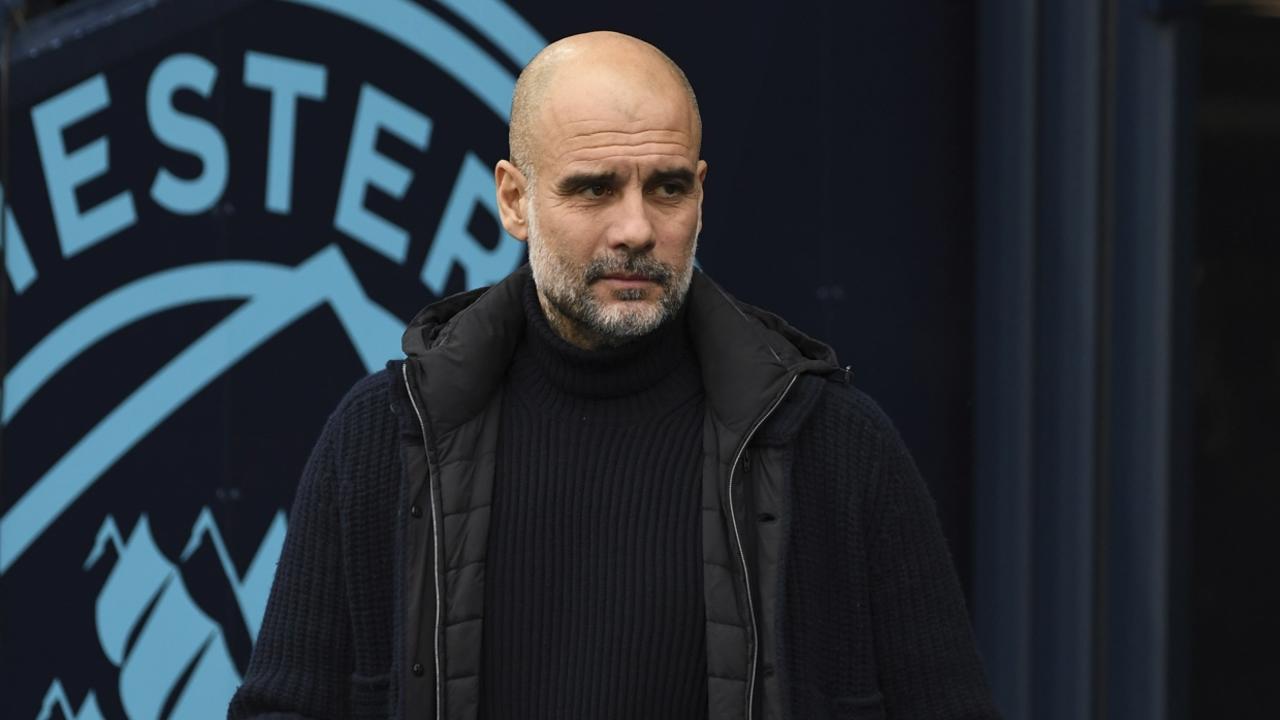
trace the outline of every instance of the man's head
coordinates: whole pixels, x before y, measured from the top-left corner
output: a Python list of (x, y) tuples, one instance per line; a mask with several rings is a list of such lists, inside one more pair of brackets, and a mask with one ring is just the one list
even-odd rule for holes
[(648, 43), (617, 33), (598, 32), (568, 37), (547, 47), (530, 62), (517, 81), (510, 123), (511, 160), (499, 162), (494, 172), (503, 227), (516, 238), (529, 241), (530, 260), (541, 303), (553, 327), (570, 342), (585, 347), (616, 345), (649, 332), (678, 311), (687, 292), (701, 219), (702, 187), (707, 165), (700, 158), (701, 122), (693, 92), (683, 73), (669, 58)]

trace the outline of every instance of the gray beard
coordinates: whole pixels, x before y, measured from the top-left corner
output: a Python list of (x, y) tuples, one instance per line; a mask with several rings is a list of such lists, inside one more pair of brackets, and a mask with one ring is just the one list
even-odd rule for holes
[[(661, 263), (647, 252), (631, 254), (614, 254), (595, 258), (583, 269), (577, 270), (549, 249), (538, 231), (535, 214), (530, 203), (528, 222), (529, 260), (534, 280), (549, 323), (568, 342), (589, 347), (615, 347), (650, 333), (677, 314), (684, 303), (692, 277), (694, 252), (683, 268)], [(618, 304), (608, 305), (599, 301), (591, 291), (593, 283), (615, 272), (643, 276), (660, 286), (660, 297), (657, 303)], [(645, 297), (645, 289), (614, 290), (613, 298), (618, 301), (638, 301)], [(697, 235), (696, 231), (692, 243), (696, 252)]]

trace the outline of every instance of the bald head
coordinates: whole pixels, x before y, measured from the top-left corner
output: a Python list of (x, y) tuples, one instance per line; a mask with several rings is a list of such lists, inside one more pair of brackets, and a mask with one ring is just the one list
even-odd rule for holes
[(519, 75), (514, 90), (509, 129), (510, 161), (530, 180), (534, 178), (540, 148), (539, 139), (543, 124), (555, 121), (555, 102), (562, 96), (608, 89), (599, 100), (634, 110), (648, 98), (679, 95), (687, 104), (695, 147), (701, 143), (701, 120), (694, 91), (683, 71), (659, 49), (637, 38), (613, 32), (593, 32), (568, 37), (550, 44), (536, 55)]

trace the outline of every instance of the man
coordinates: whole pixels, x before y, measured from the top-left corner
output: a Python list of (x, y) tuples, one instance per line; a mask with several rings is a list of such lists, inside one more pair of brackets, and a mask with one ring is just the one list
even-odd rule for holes
[(994, 716), (956, 579), (925, 487), (891, 424), (872, 402), (851, 386), (830, 349), (767, 313), (736, 302), (693, 268), (707, 166), (699, 156), (702, 129), (693, 92), (681, 71), (652, 45), (615, 33), (593, 33), (558, 41), (534, 58), (517, 82), (510, 125), (511, 157), (494, 170), (501, 218), (508, 233), (529, 243), (530, 265), (491, 288), (445, 299), (420, 312), (403, 337), (407, 360), (357, 384), (331, 417), (304, 473), (262, 630), (231, 716), (462, 718), (982, 718)]

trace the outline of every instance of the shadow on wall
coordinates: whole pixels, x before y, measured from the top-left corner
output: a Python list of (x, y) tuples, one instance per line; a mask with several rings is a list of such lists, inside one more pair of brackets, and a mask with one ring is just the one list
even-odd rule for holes
[(1195, 380), (1191, 598), (1192, 718), (1274, 718), (1274, 696), (1280, 668), (1274, 649), (1280, 640), (1280, 575), (1274, 570), (1275, 522), (1280, 510), (1280, 321), (1280, 138), (1280, 3), (1249, 3), (1271, 14), (1244, 13), (1230, 7), (1206, 13), (1203, 29), (1202, 102), (1199, 120), (1197, 230), (1195, 269)]

